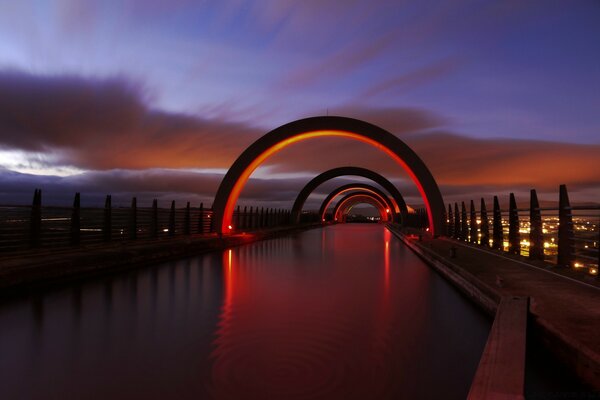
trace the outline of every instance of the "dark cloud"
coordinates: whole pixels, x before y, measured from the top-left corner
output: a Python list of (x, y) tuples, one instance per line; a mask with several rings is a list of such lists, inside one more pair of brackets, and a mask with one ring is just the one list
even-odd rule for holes
[(0, 72), (0, 147), (52, 154), (57, 163), (91, 169), (170, 167), (222, 167), (230, 164), (242, 146), (246, 146), (261, 133), (248, 125), (199, 118), (195, 116), (153, 110), (147, 106), (142, 88), (123, 79), (89, 79), (73, 76), (37, 76), (11, 71)]
[[(211, 202), (222, 175), (186, 171), (193, 168), (227, 168), (248, 145), (266, 131), (247, 124), (154, 110), (149, 107), (143, 88), (124, 79), (89, 79), (71, 76), (41, 76), (5, 71), (0, 73), (0, 148), (42, 153), (56, 166), (74, 166), (91, 172), (64, 178), (29, 176), (3, 171), (3, 195), (6, 200), (13, 193), (30, 193), (34, 187), (54, 188), (55, 193), (90, 192), (102, 196), (106, 193), (142, 193), (146, 196), (178, 196)], [(582, 145), (531, 140), (499, 139), (481, 139), (463, 136), (441, 130), (448, 121), (425, 110), (405, 108), (364, 108), (345, 106), (334, 110), (336, 114), (354, 117), (379, 125), (397, 135), (415, 150), (429, 167), (443, 189), (443, 195), (455, 198), (461, 194), (476, 197), (483, 193), (498, 193), (535, 188), (543, 192), (554, 193), (559, 184), (566, 183), (573, 192), (589, 197), (597, 193), (600, 186), (599, 144)], [(394, 163), (380, 151), (360, 143), (338, 138), (323, 138), (299, 143), (276, 154), (268, 160), (268, 173), (306, 171), (306, 178), (282, 179), (252, 179), (243, 193), (243, 200), (291, 202), (310, 176), (331, 168), (348, 165), (370, 168), (393, 179), (406, 196), (418, 201), (414, 186)]]

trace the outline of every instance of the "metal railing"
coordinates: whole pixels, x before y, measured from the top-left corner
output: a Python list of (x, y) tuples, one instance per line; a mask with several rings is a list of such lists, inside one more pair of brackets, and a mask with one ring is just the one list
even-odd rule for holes
[[(13, 205), (0, 205), (0, 253), (22, 252), (31, 249), (46, 249), (50, 251), (70, 248), (81, 245), (90, 245), (138, 240), (152, 240), (193, 235), (207, 235), (214, 234), (211, 226), (212, 210), (203, 206), (191, 207), (189, 201), (184, 208), (177, 208), (174, 200), (168, 208), (158, 207), (158, 203), (155, 199), (151, 206), (139, 207), (134, 196), (130, 207), (112, 207), (111, 196), (107, 196), (104, 208), (80, 207), (80, 194), (76, 194), (72, 207), (42, 206), (41, 190), (35, 189), (33, 204), (29, 206)], [(290, 223), (290, 210), (259, 207), (239, 207), (234, 211), (232, 232), (249, 231), (280, 226)], [(305, 213), (303, 220), (311, 219), (312, 213)]]
[(489, 212), (482, 198), (479, 210), (475, 209), (474, 202), (470, 202), (469, 212), (465, 203), (449, 205), (446, 217), (448, 237), (502, 250), (511, 253), (525, 256), (532, 260), (542, 260), (558, 266), (566, 267), (597, 276), (600, 262), (600, 206), (571, 207), (565, 185), (560, 186), (559, 207), (540, 208), (538, 203), (536, 190), (530, 191), (530, 208), (517, 208), (514, 194), (510, 193), (509, 208), (501, 210), (497, 196), (494, 197), (493, 209)]

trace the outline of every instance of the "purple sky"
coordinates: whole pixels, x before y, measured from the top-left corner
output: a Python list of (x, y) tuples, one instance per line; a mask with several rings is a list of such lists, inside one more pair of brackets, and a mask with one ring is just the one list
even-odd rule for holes
[[(313, 115), (332, 114), (361, 118), (390, 130), (412, 146), (432, 170), (447, 202), (515, 192), (525, 200), (529, 188), (538, 188), (543, 199), (555, 201), (560, 183), (566, 183), (575, 201), (599, 201), (600, 192), (600, 1), (385, 1), (341, 0), (285, 1), (281, 0), (169, 1), (22, 1), (0, 2), (0, 203), (29, 202), (35, 186), (43, 188), (46, 201), (64, 202), (79, 190), (84, 204), (96, 202), (108, 192), (123, 200), (134, 194), (146, 202), (155, 197), (211, 202), (223, 172), (249, 144), (266, 132), (286, 122)], [(273, 157), (254, 174), (240, 203), (289, 207), (299, 189), (315, 174), (336, 166), (355, 165), (371, 168), (393, 179), (412, 205), (420, 202), (412, 183), (393, 163), (365, 145), (330, 138), (317, 143), (302, 143)], [(333, 181), (332, 188), (348, 180)], [(321, 188), (321, 199), (329, 187)]]

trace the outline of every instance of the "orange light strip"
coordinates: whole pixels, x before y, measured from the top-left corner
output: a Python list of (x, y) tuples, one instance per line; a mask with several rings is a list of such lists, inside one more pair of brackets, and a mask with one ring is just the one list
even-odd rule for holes
[[(381, 221), (388, 221), (388, 216), (385, 210), (385, 205), (377, 201), (373, 198), (367, 196), (363, 194), (355, 194), (357, 195), (352, 195), (341, 203), (338, 209), (338, 213), (343, 211), (345, 205), (350, 202), (354, 201), (358, 198), (363, 198), (373, 200), (379, 205), (377, 206), (371, 203), (367, 203), (375, 206), (378, 210), (380, 214)], [(347, 208), (346, 212), (350, 212), (351, 208), (360, 203), (360, 201), (356, 201)], [(334, 219), (338, 218), (335, 214)]]
[(341, 191), (327, 203), (324, 209), (323, 214), (320, 216), (322, 220), (323, 219), (325, 215), (327, 210), (333, 201), (340, 195), (349, 191), (355, 190), (359, 190), (364, 191), (371, 193), (381, 200), (382, 203), (387, 204), (384, 198), (381, 196), (376, 192), (370, 189), (359, 187), (355, 187), (357, 188), (349, 188)]
[(221, 232), (229, 232), (228, 226), (232, 225), (232, 219), (235, 206), (242, 190), (253, 171), (265, 161), (269, 157), (289, 145), (305, 140), (318, 137), (344, 137), (354, 139), (371, 145), (384, 152), (400, 165), (409, 175), (417, 187), (425, 204), (431, 229), (433, 235), (433, 220), (431, 208), (422, 186), (414, 173), (402, 159), (389, 149), (378, 142), (369, 138), (356, 133), (336, 130), (318, 130), (299, 134), (284, 140), (274, 145), (266, 150), (251, 162), (241, 175), (230, 192), (225, 208), (221, 228)]

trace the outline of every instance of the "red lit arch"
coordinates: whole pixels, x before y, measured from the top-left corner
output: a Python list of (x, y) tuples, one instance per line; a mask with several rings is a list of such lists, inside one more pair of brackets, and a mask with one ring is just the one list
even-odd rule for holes
[(387, 211), (389, 210), (385, 204), (379, 198), (368, 192), (358, 192), (349, 194), (342, 198), (333, 210), (333, 217), (334, 221), (343, 222), (345, 221), (345, 216), (350, 210), (354, 206), (361, 203), (373, 205), (379, 212), (381, 221), (386, 222), (390, 219), (390, 215)]
[(322, 116), (303, 119), (292, 122), (275, 129), (261, 137), (246, 149), (233, 164), (223, 179), (217, 191), (213, 205), (213, 228), (219, 233), (228, 233), (235, 205), (242, 189), (253, 171), (271, 155), (293, 143), (319, 137), (332, 136), (349, 138), (369, 144), (379, 149), (398, 163), (409, 175), (417, 187), (425, 204), (431, 231), (436, 234), (443, 234), (445, 229), (444, 220), (444, 202), (437, 184), (426, 166), (413, 150), (398, 138), (387, 131), (369, 123), (351, 118), (331, 116)]
[(363, 193), (367, 192), (378, 198), (385, 206), (385, 208), (390, 209), (389, 219), (393, 220), (393, 216), (397, 207), (394, 201), (390, 198), (382, 191), (371, 185), (359, 183), (351, 183), (338, 187), (329, 194), (322, 203), (318, 213), (321, 220), (324, 220), (326, 212), (329, 207), (338, 196), (350, 192), (360, 191)]

